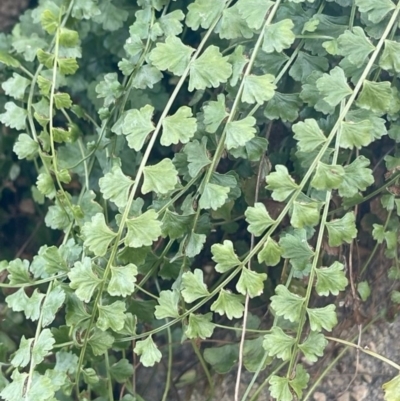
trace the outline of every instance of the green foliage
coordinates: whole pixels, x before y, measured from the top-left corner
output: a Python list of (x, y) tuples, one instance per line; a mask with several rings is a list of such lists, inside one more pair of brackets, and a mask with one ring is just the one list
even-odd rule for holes
[[(0, 395), (5, 401), (74, 400), (124, 400), (143, 399), (131, 382), (139, 366), (130, 363), (135, 353), (141, 365), (149, 368), (165, 358), (170, 375), (181, 341), (190, 340), (210, 381), (207, 363), (218, 373), (227, 373), (240, 359), (250, 373), (270, 368), (269, 392), (277, 401), (300, 399), (311, 378), (300, 361), (318, 362), (328, 343), (322, 331), (331, 332), (337, 323), (336, 309), (330, 298), (347, 290), (349, 280), (343, 259), (354, 240), (361, 244), (368, 233), (392, 261), (389, 278), (399, 280), (398, 235), (400, 208), (398, 193), (400, 103), (395, 76), (400, 72), (399, 39), (395, 32), (400, 6), (391, 0), (280, 1), (260, 0), (191, 0), (186, 2), (162, 0), (77, 0), (70, 2), (43, 0), (35, 10), (28, 11), (0, 46), (0, 70), (2, 86), (0, 122), (4, 125), (3, 188), (32, 187), (22, 198), (32, 196), (38, 216), (44, 216), (43, 239), (31, 261), (18, 259), (0, 262), (1, 287), (8, 288), (0, 300), (8, 306), (0, 332), (0, 367)], [(221, 330), (250, 330), (235, 343), (198, 350), (197, 340), (221, 338)], [(365, 217), (361, 202), (379, 196), (385, 213)], [(388, 401), (398, 399), (398, 376), (383, 386)], [(262, 303), (270, 311), (261, 331), (259, 318), (248, 311)], [(357, 288), (362, 300), (368, 298), (368, 277), (363, 269)], [(398, 290), (390, 298), (398, 302)], [(288, 363), (277, 370), (282, 360)]]

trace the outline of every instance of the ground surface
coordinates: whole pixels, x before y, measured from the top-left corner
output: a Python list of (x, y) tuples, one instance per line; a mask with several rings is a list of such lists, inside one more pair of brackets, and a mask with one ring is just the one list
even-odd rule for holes
[(0, 32), (9, 31), (17, 20), (22, 10), (26, 8), (30, 2), (30, 0), (0, 0)]

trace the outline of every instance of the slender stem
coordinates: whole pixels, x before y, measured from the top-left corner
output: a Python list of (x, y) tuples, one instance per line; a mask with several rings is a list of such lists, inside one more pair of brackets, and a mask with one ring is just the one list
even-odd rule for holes
[(113, 383), (111, 373), (109, 358), (108, 351), (104, 354), (105, 358), (105, 360), (107, 379), (108, 399), (110, 401), (114, 401), (113, 387)]
[(373, 357), (382, 361), (391, 366), (397, 370), (400, 371), (400, 365), (399, 365), (391, 360), (366, 348), (364, 348), (358, 345), (348, 341), (333, 337), (325, 336), (326, 339), (357, 349), (368, 355), (373, 356)]
[(207, 400), (209, 400), (213, 399), (214, 395), (214, 385), (210, 372), (204, 359), (194, 339), (192, 339), (191, 342), (192, 347), (202, 367), (207, 379), (210, 388), (209, 393)]

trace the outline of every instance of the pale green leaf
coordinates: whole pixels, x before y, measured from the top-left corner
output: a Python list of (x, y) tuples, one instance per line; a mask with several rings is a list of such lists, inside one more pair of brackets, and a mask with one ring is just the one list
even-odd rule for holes
[(44, 9), (40, 16), (40, 22), (44, 30), (51, 35), (55, 33), (59, 26), (59, 19), (58, 15), (54, 14), (50, 9)]
[(54, 99), (56, 108), (59, 110), (63, 108), (67, 109), (72, 107), (72, 101), (69, 94), (65, 93), (59, 93), (61, 92), (54, 94)]
[(7, 277), (11, 285), (20, 284), (25, 284), (29, 283), (33, 281), (31, 275), (29, 267), (29, 261), (25, 259), (23, 260), (16, 258), (9, 263), (6, 267), (8, 272), (8, 276)]
[(56, 316), (57, 311), (61, 308), (64, 302), (65, 298), (65, 293), (61, 287), (57, 286), (57, 287), (52, 288), (50, 292), (46, 296), (44, 301), (42, 305), (42, 326), (45, 327), (52, 323)]
[(230, 54), (228, 60), (232, 66), (232, 75), (229, 82), (232, 87), (236, 86), (238, 82), (242, 76), (244, 68), (248, 62), (248, 58), (244, 52), (244, 45), (235, 46), (235, 50)]
[(71, 280), (69, 285), (71, 288), (76, 290), (75, 293), (77, 297), (81, 300), (85, 302), (89, 302), (95, 290), (100, 284), (103, 281), (93, 272), (92, 265), (92, 261), (90, 257), (85, 257), (82, 262), (80, 261), (75, 262), (74, 266), (68, 274), (68, 278)]
[(110, 281), (107, 288), (107, 292), (112, 296), (118, 296), (125, 297), (133, 293), (135, 287), (136, 277), (138, 273), (137, 267), (132, 262), (124, 266), (111, 266), (111, 276)]
[(107, 31), (116, 31), (122, 27), (124, 23), (127, 19), (129, 15), (128, 11), (122, 8), (112, 4), (112, 0), (103, 0), (97, 3), (100, 11), (101, 12), (90, 18), (98, 24), (101, 24), (102, 28)]
[(2, 50), (0, 50), (0, 63), (4, 64), (7, 66), (12, 67), (19, 68), (20, 64), (20, 62), (8, 53)]
[(268, 266), (276, 266), (279, 262), (282, 254), (282, 250), (278, 243), (275, 241), (270, 237), (268, 237), (267, 241), (264, 245), (261, 251), (258, 253), (257, 258), (259, 263), (264, 263)]
[(328, 296), (330, 293), (335, 296), (339, 294), (339, 292), (344, 290), (348, 284), (348, 281), (345, 274), (343, 264), (336, 261), (329, 267), (323, 267), (316, 269), (316, 274), (317, 278), (316, 285), (316, 290), (319, 296)]
[(25, 121), (27, 116), (27, 112), (25, 109), (18, 106), (13, 102), (7, 102), (4, 106), (5, 112), (0, 115), (0, 122), (9, 127), (14, 129), (21, 130), (25, 129)]
[(225, 6), (225, 0), (196, 0), (187, 6), (188, 12), (186, 18), (186, 25), (193, 30), (198, 30), (200, 26), (204, 29), (208, 29), (218, 16), (219, 17)]
[(366, 120), (354, 122), (355, 121), (341, 121), (341, 127), (340, 146), (343, 148), (352, 149), (355, 147), (358, 149), (367, 146), (371, 143), (374, 138), (371, 134), (373, 127), (371, 120)]
[(291, 356), (293, 352), (293, 347), (295, 343), (295, 339), (282, 331), (281, 327), (273, 326), (270, 333), (264, 336), (263, 347), (269, 356), (276, 356), (284, 361), (288, 360)]
[(274, 2), (269, 0), (239, 0), (237, 4), (238, 10), (240, 14), (246, 21), (249, 27), (249, 28), (257, 30), (261, 28), (261, 27), (265, 21), (265, 18), (269, 10), (274, 4)]
[(220, 273), (224, 273), (237, 266), (241, 263), (238, 257), (235, 253), (233, 246), (233, 243), (229, 240), (224, 240), (223, 244), (216, 244), (212, 245), (211, 250), (213, 255), (212, 259), (218, 264), (215, 266), (215, 270)]
[(33, 159), (38, 153), (39, 147), (38, 142), (32, 139), (29, 135), (25, 134), (20, 134), (17, 139), (14, 145), (13, 150), (16, 154), (20, 160), (25, 158), (29, 160)]
[[(110, 366), (110, 373), (112, 378), (119, 383), (127, 383), (129, 379), (133, 377), (135, 372), (134, 369), (133, 365), (129, 363), (128, 359), (123, 358), (125, 359), (121, 359), (117, 362)], [(125, 401), (122, 397), (121, 401)]]
[(298, 399), (302, 399), (302, 394), (303, 390), (307, 387), (309, 379), (309, 375), (304, 368), (299, 362), (296, 366), (296, 372), (295, 376), (291, 381), (290, 379), (289, 384), (292, 390), (297, 396)]
[(373, 24), (377, 24), (383, 20), (389, 12), (395, 9), (396, 5), (390, 0), (381, 0), (377, 1), (373, 0), (355, 0), (355, 3), (358, 7), (359, 11), (363, 13), (367, 13), (369, 19)]
[(256, 130), (254, 126), (256, 122), (255, 118), (251, 116), (248, 116), (243, 119), (229, 122), (226, 126), (226, 138), (225, 143), (228, 150), (242, 146), (246, 146), (244, 145), (255, 136)]
[(152, 122), (152, 118), (154, 109), (151, 105), (146, 105), (139, 110), (135, 109), (129, 110), (126, 114), (124, 119), (122, 128), (122, 132), (126, 137), (129, 147), (137, 151), (140, 151), (149, 133), (154, 130), (154, 126)]
[(195, 269), (193, 273), (191, 272), (185, 272), (182, 276), (182, 288), (181, 292), (184, 299), (186, 303), (191, 303), (195, 301), (200, 298), (208, 296), (209, 294), (206, 284), (204, 283), (203, 272), (201, 269)]
[[(139, 68), (136, 74), (134, 74), (134, 78), (132, 81), (132, 87), (139, 89), (144, 89), (148, 88), (152, 89), (156, 83), (157, 83), (163, 78), (163, 74), (156, 68), (150, 65), (146, 64)], [(148, 104), (144, 107), (149, 106)]]
[(305, 299), (289, 291), (285, 286), (280, 284), (275, 289), (276, 295), (271, 297), (271, 306), (275, 312), (277, 316), (282, 316), (292, 322), (298, 322), (300, 318), (303, 306)]
[(358, 156), (352, 163), (344, 167), (344, 174), (343, 180), (339, 188), (339, 192), (340, 196), (345, 197), (351, 197), (355, 195), (360, 191), (365, 191), (368, 187), (374, 183), (374, 178), (371, 169), (367, 168), (370, 164), (370, 160), (363, 156)]
[(285, 377), (281, 377), (274, 375), (272, 375), (270, 381), (270, 390), (272, 397), (273, 397), (277, 400), (282, 401), (291, 401), (293, 400), (293, 396), (289, 385), (289, 379)]
[(306, 340), (301, 344), (299, 344), (299, 348), (303, 353), (306, 358), (309, 362), (316, 362), (319, 357), (323, 356), (324, 350), (328, 344), (328, 342), (325, 338), (321, 333), (316, 333), (312, 331), (308, 336)]
[(326, 223), (327, 228), (329, 236), (329, 246), (333, 247), (340, 246), (343, 242), (350, 243), (356, 237), (357, 233), (355, 222), (355, 216), (353, 212), (347, 212), (343, 217), (339, 219), (335, 219), (331, 221)]
[(112, 170), (99, 180), (99, 186), (104, 198), (113, 202), (119, 207), (125, 207), (128, 199), (129, 191), (134, 182), (124, 174), (119, 166), (114, 166)]
[(326, 102), (332, 106), (336, 106), (345, 98), (352, 93), (352, 89), (350, 87), (347, 83), (346, 77), (343, 71), (340, 67), (336, 66), (328, 74), (324, 74), (316, 81), (316, 85), (321, 94)]
[(238, 2), (236, 4), (224, 10), (223, 9), (222, 17), (219, 22), (215, 30), (219, 35), (221, 39), (230, 39), (242, 38), (250, 39), (253, 35), (253, 31), (249, 27), (244, 18), (240, 15), (238, 7)]
[(179, 292), (175, 290), (173, 291), (169, 290), (165, 290), (160, 292), (158, 300), (158, 305), (155, 306), (155, 312), (154, 314), (157, 319), (175, 318), (179, 317), (178, 303), (179, 301)]
[(189, 173), (192, 178), (196, 177), (202, 170), (204, 167), (208, 166), (211, 162), (208, 156), (206, 146), (207, 142), (207, 138), (204, 136), (200, 142), (196, 140), (188, 143), (184, 148), (183, 152), (186, 154), (188, 163), (188, 169)]
[(203, 105), (204, 115), (204, 123), (206, 127), (206, 131), (210, 133), (215, 133), (223, 120), (229, 115), (226, 110), (225, 102), (225, 98), (224, 94), (219, 94), (217, 97), (217, 101), (211, 101), (207, 102)]
[(259, 296), (263, 293), (264, 286), (264, 282), (267, 278), (267, 274), (263, 273), (258, 273), (247, 268), (248, 267), (243, 267), (239, 280), (236, 286), (237, 291), (243, 295), (247, 295), (252, 298)]
[(175, 36), (168, 36), (165, 41), (165, 43), (157, 43), (156, 47), (151, 52), (149, 58), (153, 65), (160, 70), (167, 70), (178, 76), (181, 76), (187, 67), (189, 63), (192, 52), (193, 53), (194, 49), (183, 44), (181, 40)]
[(301, 152), (311, 152), (315, 150), (319, 147), (326, 142), (326, 138), (315, 119), (306, 119), (303, 121), (305, 122), (301, 121), (292, 126), (292, 129), (295, 134), (294, 137), (298, 142), (297, 146)]
[(82, 233), (84, 240), (84, 245), (92, 252), (97, 256), (103, 256), (106, 254), (111, 242), (116, 236), (117, 234), (112, 231), (106, 224), (104, 215), (102, 213), (98, 213), (92, 217), (91, 221), (84, 224), (82, 228)]
[(299, 188), (298, 186), (290, 175), (287, 169), (284, 165), (276, 165), (275, 167), (276, 171), (269, 174), (266, 178), (267, 185), (265, 189), (272, 191), (272, 197), (274, 200), (282, 202), (296, 190)]
[(199, 207), (202, 209), (211, 209), (216, 210), (225, 204), (228, 198), (228, 194), (231, 188), (211, 183), (207, 183), (204, 188), (199, 201)]
[(163, 130), (160, 142), (162, 146), (170, 146), (171, 144), (186, 143), (192, 138), (196, 131), (197, 127), (196, 119), (193, 117), (192, 112), (190, 108), (186, 106), (181, 106), (174, 115), (166, 117), (162, 122)]
[(157, 240), (161, 236), (162, 232), (161, 227), (162, 223), (157, 219), (158, 215), (153, 209), (149, 209), (144, 213), (134, 218), (126, 220), (127, 232), (125, 239), (125, 244), (130, 247), (137, 248), (144, 246), (151, 246), (153, 242)]
[(46, 328), (47, 329), (42, 330), (36, 342), (34, 342), (32, 350), (32, 360), (31, 364), (35, 366), (41, 363), (52, 349), (55, 340), (52, 333), (51, 333), (50, 329)]
[(211, 337), (213, 333), (215, 326), (212, 322), (212, 313), (210, 312), (203, 315), (201, 314), (197, 314), (189, 313), (189, 323), (185, 331), (185, 335), (190, 339), (194, 339), (198, 338), (205, 339)]
[(14, 72), (12, 77), (2, 83), (1, 85), (6, 95), (10, 96), (16, 99), (22, 99), (28, 86), (30, 85), (30, 80), (24, 77), (19, 74)]
[(320, 203), (313, 201), (306, 202), (302, 202), (297, 200), (294, 201), (291, 213), (291, 217), (290, 224), (295, 228), (302, 228), (306, 226), (310, 226), (312, 227), (318, 224), (320, 219)]
[[(78, 70), (79, 66), (75, 58), (70, 57), (68, 58), (58, 58), (57, 60), (60, 73), (64, 75), (73, 75)], [(119, 96), (118, 97), (122, 95), (122, 88), (118, 86), (118, 90), (111, 95), (107, 95), (107, 99), (112, 99), (112, 104), (115, 100), (115, 95)]]
[(122, 96), (123, 92), (123, 86), (119, 83), (118, 78), (118, 73), (109, 73), (104, 76), (102, 81), (96, 86), (96, 91), (98, 95), (97, 98), (104, 98), (104, 106), (107, 107), (116, 102), (117, 99)]
[(281, 119), (283, 121), (293, 122), (298, 118), (299, 110), (303, 103), (300, 98), (298, 93), (285, 93), (275, 92), (274, 97), (268, 102), (266, 107), (264, 111), (264, 114), (268, 119), (273, 120)]
[(109, 305), (98, 305), (99, 316), (96, 325), (100, 330), (105, 331), (110, 328), (117, 332), (123, 328), (126, 316), (125, 313), (126, 309), (125, 302), (121, 301), (116, 301)]
[(367, 301), (371, 294), (371, 288), (368, 283), (367, 281), (362, 281), (357, 284), (357, 291), (362, 301), (365, 302)]
[(1, 392), (0, 395), (5, 401), (20, 401), (24, 398), (23, 395), (25, 392), (25, 384), (29, 373), (19, 373), (18, 369), (14, 369), (11, 376), (11, 382), (9, 382)]
[(180, 238), (186, 234), (191, 226), (193, 220), (193, 216), (189, 215), (180, 215), (174, 212), (167, 210), (165, 211), (162, 221), (162, 233), (164, 237), (168, 236), (172, 239)]
[(173, 164), (171, 159), (163, 159), (158, 163), (152, 166), (146, 166), (143, 171), (144, 178), (142, 188), (142, 193), (146, 194), (152, 191), (158, 194), (165, 194), (173, 190), (178, 182), (178, 173), (175, 168)]
[(228, 61), (228, 57), (223, 57), (217, 46), (210, 45), (202, 54), (198, 59), (191, 63), (190, 68), (189, 86), (188, 87), (189, 91), (193, 91), (195, 89), (217, 88), (222, 83), (226, 83), (232, 73), (232, 67)]
[(373, 112), (380, 115), (385, 114), (389, 109), (392, 98), (391, 84), (389, 81), (379, 82), (374, 82), (366, 80), (363, 83), (363, 87), (361, 92), (358, 97), (357, 101), (357, 105), (362, 108)]
[(326, 102), (322, 98), (319, 91), (316, 86), (316, 82), (322, 75), (322, 71), (315, 71), (309, 74), (305, 79), (302, 86), (302, 90), (300, 94), (301, 99), (305, 102), (310, 106), (315, 108), (315, 110), (319, 111), (325, 114), (329, 114), (334, 113), (335, 107), (331, 106)]
[(363, 29), (358, 26), (354, 26), (352, 31), (346, 30), (343, 34), (339, 36), (337, 40), (338, 44), (338, 50), (339, 54), (345, 57), (353, 64), (358, 67), (361, 67), (365, 62), (370, 53), (375, 49), (375, 47), (366, 36)]
[(56, 193), (56, 191), (54, 183), (52, 177), (49, 173), (41, 173), (37, 178), (37, 188), (41, 194), (51, 199), (55, 197)]
[(268, 228), (275, 222), (270, 216), (263, 203), (256, 202), (253, 207), (248, 207), (245, 212), (246, 220), (249, 225), (247, 229), (248, 231), (256, 236), (260, 236)]
[(102, 355), (109, 351), (109, 350), (112, 346), (114, 342), (114, 338), (110, 333), (106, 332), (103, 331), (95, 327), (94, 331), (89, 340), (88, 343), (91, 346), (93, 354), (97, 356)]
[(236, 318), (238, 319), (242, 317), (244, 310), (243, 300), (243, 296), (241, 295), (232, 294), (230, 291), (223, 289), (222, 288), (217, 299), (210, 307), (211, 311), (215, 312), (221, 315), (226, 315), (229, 320)]
[(314, 254), (307, 241), (305, 229), (295, 229), (293, 234), (289, 234), (282, 235), (280, 239), (279, 244), (282, 249), (282, 256), (285, 258), (291, 259), (291, 263), (294, 268), (298, 271), (303, 271), (307, 267), (309, 260)]
[(135, 353), (140, 356), (140, 361), (144, 367), (150, 367), (157, 363), (161, 361), (162, 355), (158, 349), (151, 336), (148, 336), (145, 340), (137, 341), (134, 350)]
[(320, 190), (324, 190), (337, 189), (342, 184), (344, 177), (345, 173), (344, 168), (340, 165), (331, 165), (319, 162), (316, 169), (315, 174), (310, 184), (315, 188)]
[(336, 309), (335, 305), (328, 305), (321, 308), (307, 308), (307, 313), (309, 318), (311, 330), (319, 332), (322, 328), (330, 332), (337, 323), (337, 318), (335, 310)]
[(182, 32), (183, 28), (181, 22), (185, 17), (184, 13), (180, 10), (176, 10), (164, 15), (158, 20), (158, 24), (159, 24), (165, 36), (178, 35)]
[[(320, 78), (320, 73), (328, 70), (329, 66), (328, 61), (326, 57), (314, 56), (306, 52), (300, 51), (295, 61), (289, 71), (289, 75), (295, 80), (303, 83), (307, 83), (309, 79), (315, 80), (316, 77)], [(318, 92), (318, 96), (320, 96), (319, 91)]]
[(398, 401), (400, 400), (399, 396), (400, 392), (400, 375), (398, 375), (388, 382), (385, 382), (382, 386), (383, 389), (385, 394), (385, 401)]
[(192, 232), (188, 237), (188, 239), (186, 245), (185, 252), (186, 256), (190, 257), (191, 258), (197, 256), (201, 251), (202, 250), (207, 238), (205, 234), (201, 234)]
[(39, 319), (42, 305), (43, 299), (45, 295), (40, 293), (36, 288), (31, 296), (32, 297), (28, 297), (25, 292), (24, 288), (20, 288), (17, 292), (7, 296), (6, 299), (7, 304), (13, 311), (17, 312), (24, 311), (26, 318), (35, 321)]
[(285, 49), (290, 48), (294, 41), (296, 37), (293, 31), (294, 25), (293, 21), (290, 19), (285, 19), (276, 23), (268, 25), (265, 30), (262, 47), (263, 51), (267, 53), (271, 53), (275, 51), (281, 53)]
[(379, 62), (379, 66), (383, 69), (389, 71), (393, 71), (399, 73), (400, 71), (400, 43), (396, 41), (389, 40), (385, 40), (385, 45), (384, 50), (380, 58)]
[(24, 367), (28, 365), (30, 361), (31, 357), (31, 351), (34, 339), (35, 338), (26, 339), (24, 335), (23, 335), (20, 341), (20, 343), (18, 349), (11, 360), (11, 364), (15, 367)]
[(258, 76), (250, 74), (244, 78), (244, 86), (241, 100), (247, 103), (252, 104), (256, 103), (261, 104), (273, 98), (275, 92), (276, 86), (274, 82), (275, 78), (273, 75), (269, 74)]

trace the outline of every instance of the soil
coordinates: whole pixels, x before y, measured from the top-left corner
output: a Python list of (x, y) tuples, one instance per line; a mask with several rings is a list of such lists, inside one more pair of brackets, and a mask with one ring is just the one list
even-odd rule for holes
[(0, 0), (0, 32), (6, 32), (11, 30), (12, 26), (16, 23), (21, 12), (27, 8), (31, 0)]

